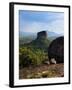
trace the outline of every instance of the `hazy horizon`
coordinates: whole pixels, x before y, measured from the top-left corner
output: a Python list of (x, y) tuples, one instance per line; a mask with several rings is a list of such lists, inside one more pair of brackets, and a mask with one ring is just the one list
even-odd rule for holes
[(34, 11), (20, 10), (19, 13), (19, 28), (20, 28), (19, 32), (22, 32), (35, 33), (42, 31), (53, 32), (58, 34), (62, 34), (63, 36), (64, 32), (64, 13), (62, 12), (53, 12), (45, 11), (47, 12), (43, 11)]

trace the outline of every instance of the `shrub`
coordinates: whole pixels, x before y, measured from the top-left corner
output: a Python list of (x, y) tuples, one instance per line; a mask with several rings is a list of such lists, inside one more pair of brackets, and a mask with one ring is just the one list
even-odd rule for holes
[(47, 54), (42, 50), (38, 49), (34, 50), (33, 48), (25, 47), (21, 47), (19, 50), (19, 63), (20, 67), (22, 67), (32, 65), (38, 65), (42, 64), (42, 63), (46, 58), (47, 60)]

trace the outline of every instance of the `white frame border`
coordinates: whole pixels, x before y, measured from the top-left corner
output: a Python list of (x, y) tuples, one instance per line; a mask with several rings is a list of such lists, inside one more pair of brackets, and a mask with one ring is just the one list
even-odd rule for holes
[[(51, 7), (47, 6), (49, 7), (40, 6), (36, 6), (22, 5), (15, 5), (14, 8), (14, 85), (18, 86), (19, 85), (28, 85), (43, 84), (48, 84), (49, 83), (50, 84), (55, 83), (59, 83), (68, 82), (69, 75), (68, 71), (69, 73), (68, 69), (69, 71), (69, 60), (68, 62), (69, 56), (69, 48), (66, 47), (69, 47), (68, 41), (69, 43), (68, 39), (69, 41), (69, 35), (68, 37), (69, 33), (69, 30), (68, 32), (69, 28), (69, 24), (68, 20), (69, 22), (68, 14), (69, 16), (68, 12), (69, 14), (68, 8), (60, 7)], [(65, 60), (64, 67), (64, 76), (65, 74), (64, 78), (52, 78), (48, 79), (50, 78), (46, 79), (48, 78), (44, 79), (34, 79), (24, 80), (26, 79), (21, 80), (17, 79), (19, 78), (19, 72), (18, 74), (19, 70), (19, 59), (18, 61), (19, 55), (19, 48), (18, 50), (19, 46), (19, 35), (18, 37), (19, 33), (19, 20), (18, 22), (19, 19), (18, 12), (20, 9), (23, 10), (34, 10), (35, 12), (35, 10), (39, 11), (37, 10), (41, 11), (41, 9), (45, 11), (50, 11), (48, 10), (52, 11), (51, 10), (53, 11), (54, 9), (56, 13), (56, 9), (58, 13), (60, 9), (60, 12), (64, 12), (65, 13), (64, 20), (64, 53), (65, 51), (64, 56), (64, 62)]]

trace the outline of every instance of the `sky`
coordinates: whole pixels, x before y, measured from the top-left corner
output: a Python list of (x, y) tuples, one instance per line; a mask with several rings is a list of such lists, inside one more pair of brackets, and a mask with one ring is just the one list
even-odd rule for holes
[(43, 30), (48, 31), (54, 32), (58, 34), (63, 34), (64, 32), (64, 13), (62, 12), (57, 12), (43, 11), (32, 11), (28, 10), (30, 11), (24, 10), (20, 10), (19, 13), (19, 24), (20, 32), (29, 32), (36, 33), (40, 31), (45, 31)]

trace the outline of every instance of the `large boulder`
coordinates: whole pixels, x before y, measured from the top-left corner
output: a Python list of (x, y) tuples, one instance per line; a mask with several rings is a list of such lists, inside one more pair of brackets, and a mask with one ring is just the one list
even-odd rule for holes
[(52, 41), (48, 48), (48, 56), (50, 61), (50, 63), (53, 58), (56, 60), (56, 63), (64, 63), (64, 37), (62, 36), (60, 37), (59, 37)]

